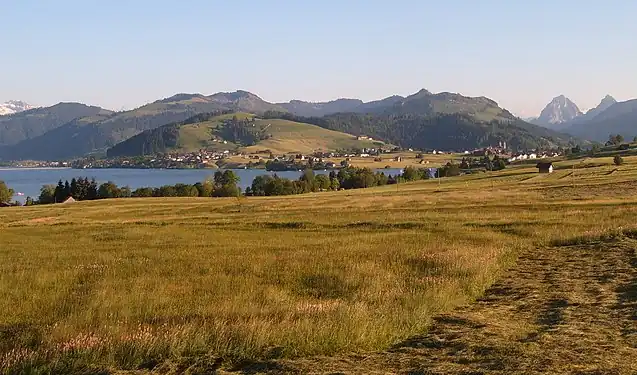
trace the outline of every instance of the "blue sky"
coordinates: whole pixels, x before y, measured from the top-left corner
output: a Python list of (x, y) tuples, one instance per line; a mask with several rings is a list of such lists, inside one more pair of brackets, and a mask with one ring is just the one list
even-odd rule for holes
[(0, 102), (18, 98), (39, 105), (50, 105), (62, 101), (78, 101), (114, 109), (131, 108), (180, 92), (210, 93), (240, 89), (251, 91), (270, 101), (304, 100), (319, 101), (351, 96), (370, 101), (394, 94), (408, 95), (424, 87), (433, 92), (450, 91), (472, 96), (486, 95), (517, 114), (525, 116), (536, 115), (551, 98), (564, 93), (584, 109), (594, 106), (608, 93), (623, 101), (637, 96), (637, 1), (623, 0), (481, 0), (390, 0), (231, 0), (134, 0), (86, 1), (0, 0)]

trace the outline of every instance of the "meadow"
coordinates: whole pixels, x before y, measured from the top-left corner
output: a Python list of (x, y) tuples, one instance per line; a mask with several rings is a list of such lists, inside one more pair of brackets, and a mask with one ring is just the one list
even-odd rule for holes
[(130, 371), (184, 372), (188, 369), (239, 368), (248, 363), (381, 351), (431, 328), (437, 316), (474, 301), (514, 266), (519, 256), (547, 246), (585, 243), (631, 229), (637, 212), (637, 158), (627, 157), (624, 166), (612, 166), (612, 157), (559, 162), (555, 173), (541, 176), (533, 166), (518, 166), (501, 171), (365, 189), (281, 197), (219, 198), (152, 198), (84, 202), (68, 205), (0, 209), (0, 312), (0, 371), (7, 373), (84, 373)]

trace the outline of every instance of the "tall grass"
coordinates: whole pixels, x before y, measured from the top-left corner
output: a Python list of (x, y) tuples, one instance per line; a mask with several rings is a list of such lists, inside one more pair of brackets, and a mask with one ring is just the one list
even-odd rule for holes
[(552, 176), (533, 183), (523, 182), (531, 171), (522, 169), (452, 179), (361, 190), (276, 198), (224, 199), (153, 199), (87, 202), (64, 206), (0, 209), (0, 348), (0, 369), (5, 372), (65, 372), (152, 368), (172, 363), (216, 362), (220, 358), (228, 362), (266, 358), (330, 355), (341, 352), (379, 350), (426, 329), (433, 316), (478, 297), (514, 260), (518, 251), (629, 226), (637, 208), (637, 200), (619, 193), (599, 195), (609, 183), (637, 178), (637, 171), (629, 165), (602, 179), (605, 169), (592, 169), (573, 184)]

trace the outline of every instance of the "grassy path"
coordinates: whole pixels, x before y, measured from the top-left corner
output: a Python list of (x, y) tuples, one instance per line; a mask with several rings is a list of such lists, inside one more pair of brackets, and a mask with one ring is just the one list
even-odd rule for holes
[(524, 254), (504, 278), (490, 288), (483, 298), (470, 305), (437, 317), (427, 335), (408, 340), (383, 353), (368, 355), (274, 362), (244, 365), (233, 370), (242, 373), (358, 373), (459, 374), (637, 374), (637, 241), (626, 236), (612, 241), (594, 242), (582, 245), (551, 247)]

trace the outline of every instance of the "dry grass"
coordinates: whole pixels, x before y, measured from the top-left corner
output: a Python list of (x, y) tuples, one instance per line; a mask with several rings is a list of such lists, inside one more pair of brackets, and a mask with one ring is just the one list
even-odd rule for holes
[[(135, 199), (82, 203), (68, 206), (13, 208), (0, 210), (0, 312), (0, 354), (5, 372), (50, 372), (57, 373), (152, 369), (162, 372), (182, 372), (189, 368), (210, 369), (248, 361), (377, 351), (427, 331), (434, 317), (479, 296), (502, 275), (518, 254), (526, 254), (537, 247), (583, 241), (633, 224), (637, 199), (623, 192), (637, 176), (631, 159), (611, 176), (603, 166), (579, 170), (571, 180), (554, 175), (537, 178), (532, 169), (521, 168), (458, 178), (352, 191), (273, 198), (225, 199)], [(611, 189), (612, 184), (625, 184), (626, 188)]]

